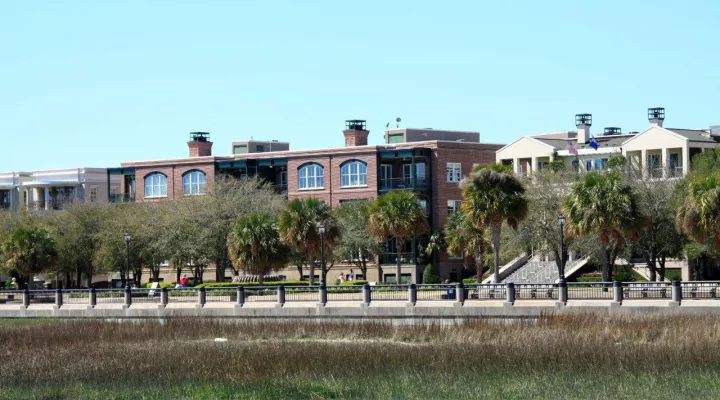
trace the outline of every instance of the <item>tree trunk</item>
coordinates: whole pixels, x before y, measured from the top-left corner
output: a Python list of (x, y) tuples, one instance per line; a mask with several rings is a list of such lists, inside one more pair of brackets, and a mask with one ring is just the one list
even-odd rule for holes
[(660, 267), (659, 270), (659, 280), (661, 281), (665, 281), (665, 270), (666, 256), (664, 255), (662, 255), (659, 260)]
[(261, 268), (259, 268), (258, 271), (258, 280), (259, 286), (262, 286), (264, 283), (264, 270)]
[(395, 238), (396, 242), (396, 250), (397, 254), (396, 267), (396, 284), (401, 284), (401, 254), (404, 248), (404, 243), (402, 238)]
[(93, 271), (92, 270), (88, 270), (87, 272), (86, 270), (87, 286), (89, 288), (93, 287), (92, 286)]
[(81, 286), (82, 276), (82, 270), (78, 267), (76, 270), (76, 276), (75, 287), (78, 288)]
[(501, 234), (501, 224), (494, 223), (492, 229), (492, 239), (493, 245), (494, 261), (493, 282), (498, 284), (500, 280), (499, 273), (499, 265)]
[(656, 275), (657, 267), (657, 261), (654, 254), (648, 259), (647, 266), (649, 270), (649, 281), (653, 282), (657, 281), (657, 273)]
[(302, 263), (298, 263), (296, 266), (297, 270), (299, 274), (299, 280), (302, 280), (303, 274), (303, 267)]
[(602, 278), (603, 282), (610, 282), (611, 278), (608, 263), (607, 246), (602, 243), (600, 244), (601, 256), (602, 274)]
[(159, 282), (160, 267), (159, 267), (152, 269), (152, 278), (154, 282)]
[(70, 279), (71, 281), (70, 272), (68, 271), (65, 272), (64, 287), (66, 288), (70, 288)]
[(181, 278), (182, 268), (178, 266), (177, 268), (176, 266), (176, 282), (179, 282)]
[(362, 258), (360, 266), (361, 272), (363, 276), (363, 280), (367, 280), (368, 279), (367, 274), (367, 261), (363, 259)]
[(315, 282), (314, 278), (315, 270), (315, 260), (314, 256), (309, 258), (309, 286), (313, 286)]

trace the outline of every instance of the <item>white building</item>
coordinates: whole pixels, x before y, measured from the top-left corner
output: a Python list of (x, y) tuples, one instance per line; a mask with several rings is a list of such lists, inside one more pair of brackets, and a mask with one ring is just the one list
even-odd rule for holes
[(0, 173), (0, 209), (20, 210), (18, 209), (45, 210), (62, 209), (64, 204), (75, 201), (92, 202), (107, 202), (111, 192), (120, 193), (120, 180), (118, 176), (109, 176), (106, 168), (74, 168), (72, 169), (50, 170), (27, 172), (20, 172)]
[[(591, 134), (592, 114), (576, 114), (576, 131), (564, 131), (555, 133), (524, 136), (496, 152), (496, 161), (511, 165), (517, 174), (524, 175), (542, 171), (551, 160), (560, 159), (567, 165), (577, 165), (582, 171), (605, 170), (608, 159), (616, 153), (625, 156), (632, 167), (643, 170), (655, 178), (681, 176), (688, 173), (692, 157), (707, 148), (713, 148), (720, 145), (720, 126), (712, 126), (707, 129), (664, 128), (665, 108), (658, 107), (648, 109), (649, 128), (641, 132), (622, 133), (620, 128), (614, 127), (605, 128), (603, 133)], [(593, 148), (590, 144), (593, 137), (597, 140), (598, 149)]]

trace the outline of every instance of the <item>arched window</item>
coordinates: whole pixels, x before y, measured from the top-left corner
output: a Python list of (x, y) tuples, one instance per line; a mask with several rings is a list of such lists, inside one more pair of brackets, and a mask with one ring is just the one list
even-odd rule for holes
[(343, 163), (341, 167), (341, 187), (350, 187), (367, 186), (367, 164), (361, 161), (354, 160)]
[(323, 175), (323, 168), (321, 165), (314, 163), (309, 163), (311, 164), (306, 164), (300, 167), (298, 175), (299, 183), (299, 189), (322, 189), (324, 184)]
[(167, 197), (167, 178), (164, 174), (157, 172), (145, 176), (145, 191), (144, 196), (145, 198), (160, 197)]
[(183, 176), (183, 195), (198, 195), (205, 194), (206, 175), (204, 172), (197, 170), (187, 171)]

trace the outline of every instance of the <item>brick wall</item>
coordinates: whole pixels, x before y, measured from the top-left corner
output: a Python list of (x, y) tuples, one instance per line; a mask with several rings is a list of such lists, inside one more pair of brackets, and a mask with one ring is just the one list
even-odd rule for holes
[(215, 167), (213, 161), (203, 163), (149, 167), (136, 167), (136, 201), (154, 201), (157, 199), (145, 199), (145, 177), (154, 172), (158, 172), (167, 175), (167, 199), (173, 199), (183, 197), (182, 177), (185, 173), (192, 170), (198, 170), (203, 171), (206, 175), (206, 189), (215, 181)]
[(207, 142), (191, 141), (188, 142), (189, 152), (189, 157), (200, 157), (211, 156), (212, 152), (212, 148), (213, 142)]
[(364, 146), (368, 144), (369, 131), (363, 130), (346, 130), (343, 131), (345, 138), (345, 147)]

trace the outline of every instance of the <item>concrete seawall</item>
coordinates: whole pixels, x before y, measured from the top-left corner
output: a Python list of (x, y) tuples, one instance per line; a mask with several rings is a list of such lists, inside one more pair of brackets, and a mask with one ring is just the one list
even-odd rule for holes
[(364, 319), (440, 319), (487, 318), (507, 318), (538, 317), (544, 315), (589, 312), (615, 314), (642, 313), (659, 313), (671, 315), (720, 315), (720, 300), (694, 300), (684, 302), (680, 305), (660, 300), (645, 300), (625, 303), (621, 305), (607, 301), (570, 301), (565, 304), (546, 301), (518, 301), (513, 305), (497, 302), (468, 302), (464, 304), (449, 302), (419, 302), (415, 305), (399, 301), (376, 302), (369, 305), (361, 305), (357, 303), (329, 303), (325, 306), (307, 302), (287, 303), (281, 307), (274, 303), (237, 305), (227, 303), (207, 304), (202, 307), (192, 304), (171, 304), (167, 306), (152, 304), (141, 304), (128, 307), (116, 304), (91, 307), (84, 305), (67, 305), (60, 307), (49, 305), (31, 305), (27, 308), (16, 305), (0, 305), (0, 318), (160, 318), (175, 317), (232, 318)]

